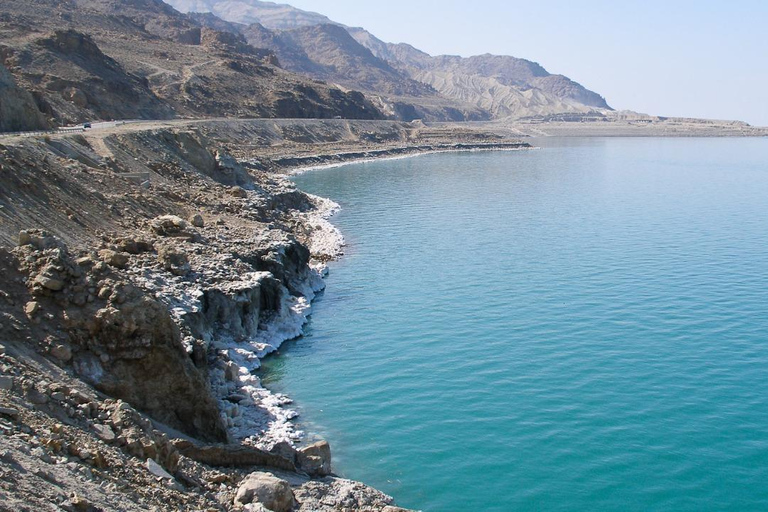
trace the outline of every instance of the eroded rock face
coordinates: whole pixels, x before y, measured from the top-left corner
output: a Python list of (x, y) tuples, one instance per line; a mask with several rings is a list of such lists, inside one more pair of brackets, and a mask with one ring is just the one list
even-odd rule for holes
[(28, 276), (29, 292), (36, 305), (29, 310), (34, 318), (39, 310), (60, 313), (68, 340), (66, 345), (59, 343), (49, 348), (49, 353), (63, 364), (71, 364), (81, 378), (103, 392), (126, 401), (155, 418), (193, 436), (207, 440), (222, 441), (228, 439), (205, 374), (196, 368), (182, 344), (179, 329), (171, 317), (167, 307), (145, 292), (122, 279), (104, 262), (96, 262), (88, 257), (75, 260), (69, 253), (67, 247), (42, 230), (22, 232), (19, 238), (21, 245), (13, 251)]
[(13, 77), (4, 65), (0, 64), (0, 131), (21, 131), (47, 129), (50, 125), (38, 108), (33, 96), (27, 91), (17, 86)]
[(287, 481), (280, 479), (269, 473), (261, 472), (254, 472), (247, 476), (238, 488), (234, 504), (245, 505), (256, 502), (261, 504), (266, 508), (274, 512), (290, 512), (293, 508), (295, 501), (290, 485)]

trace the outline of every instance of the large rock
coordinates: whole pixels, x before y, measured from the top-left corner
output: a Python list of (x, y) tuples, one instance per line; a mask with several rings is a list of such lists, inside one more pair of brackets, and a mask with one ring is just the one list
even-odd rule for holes
[(247, 476), (238, 488), (235, 499), (235, 505), (246, 505), (255, 502), (262, 504), (266, 508), (275, 512), (290, 512), (295, 503), (294, 496), (289, 483), (287, 481), (280, 479), (269, 473), (261, 472), (254, 472)]
[(174, 215), (163, 215), (150, 221), (150, 227), (155, 233), (161, 236), (181, 238), (191, 240), (200, 237), (188, 224), (184, 219)]
[(331, 474), (331, 452), (329, 442), (322, 440), (298, 451), (298, 464), (301, 469), (311, 476), (326, 476)]
[(178, 276), (186, 276), (191, 270), (191, 268), (188, 257), (185, 253), (173, 247), (167, 246), (162, 246), (158, 251), (158, 261), (162, 264), (164, 269)]

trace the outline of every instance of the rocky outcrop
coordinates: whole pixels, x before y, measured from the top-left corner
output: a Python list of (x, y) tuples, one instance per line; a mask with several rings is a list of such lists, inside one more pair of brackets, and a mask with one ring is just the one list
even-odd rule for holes
[(37, 310), (62, 312), (67, 335), (60, 344), (49, 347), (51, 354), (62, 362), (73, 367), (83, 380), (111, 396), (123, 399), (161, 421), (198, 438), (210, 440), (225, 440), (227, 436), (204, 374), (194, 366), (181, 341), (180, 332), (165, 306), (112, 271), (108, 265), (86, 256), (75, 260), (65, 245), (43, 231), (24, 231), (19, 238), (19, 246), (15, 251), (23, 272), (28, 275), (29, 292), (35, 303), (30, 309), (30, 316), (42, 315)]
[(13, 77), (4, 65), (0, 62), (0, 131), (26, 131), (41, 130), (49, 128), (49, 123), (39, 108), (32, 94), (25, 90), (18, 87)]
[(239, 445), (224, 445), (220, 444), (203, 446), (184, 440), (177, 440), (174, 444), (180, 454), (193, 460), (212, 466), (235, 467), (247, 467), (260, 466), (289, 471), (296, 471), (297, 467), (293, 458), (285, 457), (276, 453), (270, 453), (255, 447)]
[(76, 119), (102, 119), (148, 117), (163, 119), (173, 116), (173, 110), (161, 102), (150, 89), (146, 80), (129, 72), (114, 59), (104, 54), (92, 37), (80, 31), (70, 29), (55, 31), (46, 37), (39, 38), (33, 46), (28, 46), (17, 63), (19, 74), (43, 64), (42, 61), (48, 61), (48, 69), (38, 93), (46, 99), (55, 116), (66, 122)]

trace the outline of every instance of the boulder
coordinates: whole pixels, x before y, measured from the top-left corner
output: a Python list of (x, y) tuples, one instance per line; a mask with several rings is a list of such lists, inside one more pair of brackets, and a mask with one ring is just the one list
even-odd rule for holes
[(168, 237), (175, 237), (189, 240), (198, 239), (197, 233), (189, 227), (188, 223), (183, 219), (174, 215), (166, 215), (155, 218), (150, 222), (150, 227), (157, 235)]
[(42, 274), (40, 274), (35, 278), (34, 283), (48, 290), (53, 291), (60, 291), (64, 288), (65, 284), (63, 280), (52, 277)]
[(150, 458), (146, 460), (146, 465), (149, 472), (153, 475), (160, 478), (171, 480), (173, 480), (173, 476), (168, 473), (162, 466)]
[(158, 259), (164, 269), (178, 276), (185, 276), (192, 270), (186, 254), (172, 247), (164, 246), (158, 250)]
[(311, 445), (298, 450), (298, 464), (301, 470), (312, 476), (326, 476), (331, 474), (331, 452), (329, 442), (322, 440)]
[(190, 223), (195, 227), (201, 228), (204, 227), (205, 223), (203, 218), (202, 215), (198, 214), (194, 214), (190, 219)]
[(72, 357), (72, 351), (70, 347), (66, 345), (62, 344), (58, 344), (50, 348), (50, 354), (57, 359), (63, 362), (68, 362)]
[(268, 509), (277, 512), (290, 512), (295, 504), (294, 496), (289, 483), (269, 473), (261, 472), (255, 472), (248, 475), (239, 486), (234, 500), (236, 505), (246, 505), (255, 502), (259, 503)]
[(13, 387), (14, 381), (13, 377), (9, 376), (0, 376), (0, 390), (10, 391)]
[(129, 260), (129, 256), (127, 253), (119, 252), (112, 250), (108, 249), (104, 249), (99, 251), (99, 255), (102, 260), (109, 265), (113, 267), (123, 269), (127, 268)]
[(24, 310), (27, 317), (31, 319), (39, 309), (39, 303), (35, 301), (31, 301), (26, 303)]
[(105, 442), (110, 443), (114, 441), (116, 437), (114, 432), (108, 425), (94, 424), (92, 428), (98, 437)]

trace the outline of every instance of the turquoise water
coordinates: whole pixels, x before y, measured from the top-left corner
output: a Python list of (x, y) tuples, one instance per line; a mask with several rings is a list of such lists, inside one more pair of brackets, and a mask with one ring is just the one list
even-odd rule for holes
[(338, 473), (373, 485), (394, 496), (400, 505), (431, 511), (584, 510), (768, 510), (768, 139), (549, 139), (539, 151), (449, 154), (363, 164), (308, 173), (295, 179), (301, 189), (337, 200), (344, 209), (333, 221), (348, 238), (347, 256), (332, 265), (326, 293), (316, 302), (306, 336), (285, 346), (281, 357), (269, 360), (264, 382), (296, 399), (303, 427), (330, 440)]

